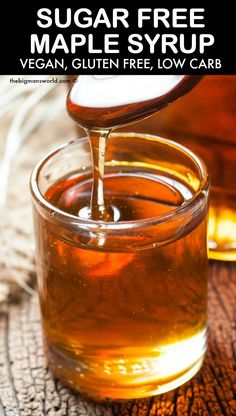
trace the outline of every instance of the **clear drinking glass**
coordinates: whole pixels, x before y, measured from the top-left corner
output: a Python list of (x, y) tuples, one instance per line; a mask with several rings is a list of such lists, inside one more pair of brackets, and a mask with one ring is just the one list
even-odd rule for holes
[(96, 398), (130, 399), (149, 396), (173, 389), (191, 378), (201, 367), (206, 348), (207, 268), (207, 232), (208, 178), (205, 166), (202, 161), (186, 148), (172, 141), (153, 136), (133, 133), (114, 133), (109, 137), (106, 157), (105, 198), (113, 207), (115, 218), (114, 222), (100, 222), (78, 217), (78, 212), (89, 204), (92, 182), (92, 173), (89, 143), (87, 138), (79, 139), (54, 150), (35, 167), (31, 180), (36, 239), (36, 257), (39, 295), (47, 358), (50, 366), (56, 375), (76, 390)]

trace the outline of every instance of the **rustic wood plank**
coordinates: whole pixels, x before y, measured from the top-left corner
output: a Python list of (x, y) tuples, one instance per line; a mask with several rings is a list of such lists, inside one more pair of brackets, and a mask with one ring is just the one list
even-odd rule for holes
[(160, 416), (236, 416), (236, 324), (235, 320), (236, 296), (236, 264), (214, 263), (210, 264), (209, 295), (209, 346), (206, 360), (200, 373), (192, 380), (174, 391), (149, 399), (124, 402), (114, 402), (102, 404), (89, 402), (67, 388), (60, 381), (55, 380), (46, 366), (43, 349), (42, 337), (37, 296), (22, 295), (19, 302), (19, 296), (12, 300), (2, 311), (0, 319), (0, 416), (42, 416), (46, 415), (55, 416)]

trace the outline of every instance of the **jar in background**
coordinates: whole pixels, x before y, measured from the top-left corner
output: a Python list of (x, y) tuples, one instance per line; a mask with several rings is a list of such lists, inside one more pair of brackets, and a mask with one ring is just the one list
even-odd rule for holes
[[(194, 89), (171, 106), (161, 111), (154, 116), (135, 125), (135, 131), (146, 132), (163, 136), (181, 143), (190, 148), (204, 160), (210, 174), (211, 184), (208, 238), (209, 250), (209, 257), (213, 259), (226, 260), (236, 260), (236, 143), (236, 76), (206, 76)], [(130, 125), (126, 130), (133, 129)]]

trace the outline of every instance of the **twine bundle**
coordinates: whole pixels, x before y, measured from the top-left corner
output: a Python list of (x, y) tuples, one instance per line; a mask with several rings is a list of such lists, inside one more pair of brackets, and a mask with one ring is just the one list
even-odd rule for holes
[(0, 237), (1, 241), (0, 258), (0, 302), (7, 300), (8, 296), (13, 293), (15, 289), (23, 288), (31, 296), (34, 292), (33, 286), (35, 281), (34, 258), (34, 243), (31, 208), (29, 189), (29, 179), (31, 171), (34, 165), (43, 154), (56, 143), (67, 140), (70, 127), (64, 107), (66, 92), (64, 86), (53, 83), (41, 84), (10, 84), (9, 77), (2, 77), (0, 83), (0, 104), (1, 132), (0, 185)]

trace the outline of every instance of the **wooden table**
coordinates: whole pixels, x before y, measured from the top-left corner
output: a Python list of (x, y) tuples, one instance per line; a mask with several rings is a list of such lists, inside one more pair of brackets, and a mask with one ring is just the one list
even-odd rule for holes
[(207, 355), (202, 369), (197, 376), (183, 386), (171, 392), (146, 400), (101, 404), (87, 402), (71, 391), (52, 376), (46, 366), (44, 357), (37, 296), (29, 296), (21, 291), (5, 306), (1, 313), (0, 328), (0, 416), (31, 416), (52, 415), (104, 416), (189, 416), (236, 416), (236, 379), (235, 375), (236, 355), (236, 267), (235, 263), (212, 262), (210, 266), (209, 287), (209, 345)]

